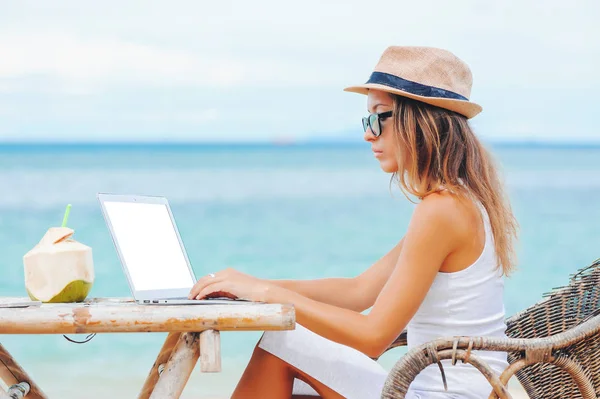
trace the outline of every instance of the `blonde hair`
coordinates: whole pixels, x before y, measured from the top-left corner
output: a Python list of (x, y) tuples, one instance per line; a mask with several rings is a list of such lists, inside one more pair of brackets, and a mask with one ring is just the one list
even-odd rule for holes
[(517, 238), (517, 224), (490, 155), (474, 134), (466, 118), (460, 114), (396, 95), (392, 95), (394, 102), (394, 126), (396, 141), (398, 148), (398, 171), (392, 177), (398, 181), (404, 194), (409, 193), (420, 198), (443, 189), (447, 189), (463, 198), (479, 201), (488, 213), (494, 238), (498, 262), (504, 274), (508, 275), (515, 268), (516, 259), (513, 241)]

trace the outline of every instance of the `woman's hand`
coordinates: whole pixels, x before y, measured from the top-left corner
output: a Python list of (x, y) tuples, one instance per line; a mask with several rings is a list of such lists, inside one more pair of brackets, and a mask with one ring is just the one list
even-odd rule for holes
[(276, 286), (258, 278), (242, 273), (231, 268), (200, 278), (191, 290), (188, 299), (201, 299), (217, 297), (228, 297), (234, 299), (241, 299), (259, 302), (268, 302), (271, 295)]

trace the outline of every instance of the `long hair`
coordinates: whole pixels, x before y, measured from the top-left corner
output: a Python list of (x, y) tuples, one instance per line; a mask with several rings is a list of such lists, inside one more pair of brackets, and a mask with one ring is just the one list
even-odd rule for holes
[(518, 226), (490, 155), (474, 134), (466, 118), (460, 114), (396, 95), (392, 95), (394, 102), (394, 126), (396, 142), (398, 149), (398, 171), (394, 175), (405, 195), (409, 193), (421, 199), (431, 193), (446, 189), (464, 199), (477, 200), (483, 205), (489, 216), (499, 265), (502, 269), (503, 274), (508, 275), (514, 269), (516, 261), (514, 246)]

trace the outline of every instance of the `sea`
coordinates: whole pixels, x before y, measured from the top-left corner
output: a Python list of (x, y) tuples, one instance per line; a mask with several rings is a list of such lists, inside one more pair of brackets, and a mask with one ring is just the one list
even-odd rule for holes
[[(25, 296), (23, 255), (37, 244), (48, 228), (61, 225), (66, 204), (72, 204), (68, 225), (75, 230), (74, 239), (93, 248), (95, 281), (89, 297), (127, 297), (131, 294), (96, 198), (98, 192), (157, 195), (167, 196), (196, 276), (231, 267), (258, 277), (272, 279), (311, 279), (354, 276), (365, 270), (402, 238), (415, 205), (391, 183), (366, 144), (312, 143), (292, 145), (260, 144), (4, 144), (0, 147), (0, 246), (0, 296)], [(505, 306), (507, 317), (537, 302), (552, 288), (566, 284), (570, 275), (600, 257), (600, 146), (486, 143), (498, 166), (519, 225), (518, 268), (505, 282)], [(135, 398), (167, 334), (161, 333), (98, 334), (86, 344), (73, 344), (60, 335), (2, 335), (0, 341), (51, 398)], [(225, 398), (232, 392), (259, 338), (261, 332), (222, 332), (222, 373), (206, 374), (195, 368), (182, 398)], [(389, 370), (406, 349), (393, 349), (379, 360)], [(85, 335), (72, 335), (72, 339), (84, 339)]]

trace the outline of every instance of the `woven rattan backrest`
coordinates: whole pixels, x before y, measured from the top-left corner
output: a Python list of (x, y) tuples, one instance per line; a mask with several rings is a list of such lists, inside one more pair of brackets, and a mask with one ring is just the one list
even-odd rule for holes
[[(535, 305), (512, 317), (507, 322), (507, 335), (512, 338), (537, 338), (548, 337), (568, 330), (600, 314), (600, 260), (572, 275), (570, 282), (567, 286), (558, 288), (544, 295), (544, 299)], [(581, 398), (576, 387), (569, 374), (553, 365), (547, 364), (536, 364), (526, 367), (517, 373), (517, 377), (529, 395), (531, 399), (544, 398)], [(600, 336), (595, 336), (584, 339), (558, 352), (553, 352), (555, 356), (567, 356), (578, 363), (583, 369), (600, 398)], [(522, 357), (523, 353), (508, 353), (510, 364)]]

